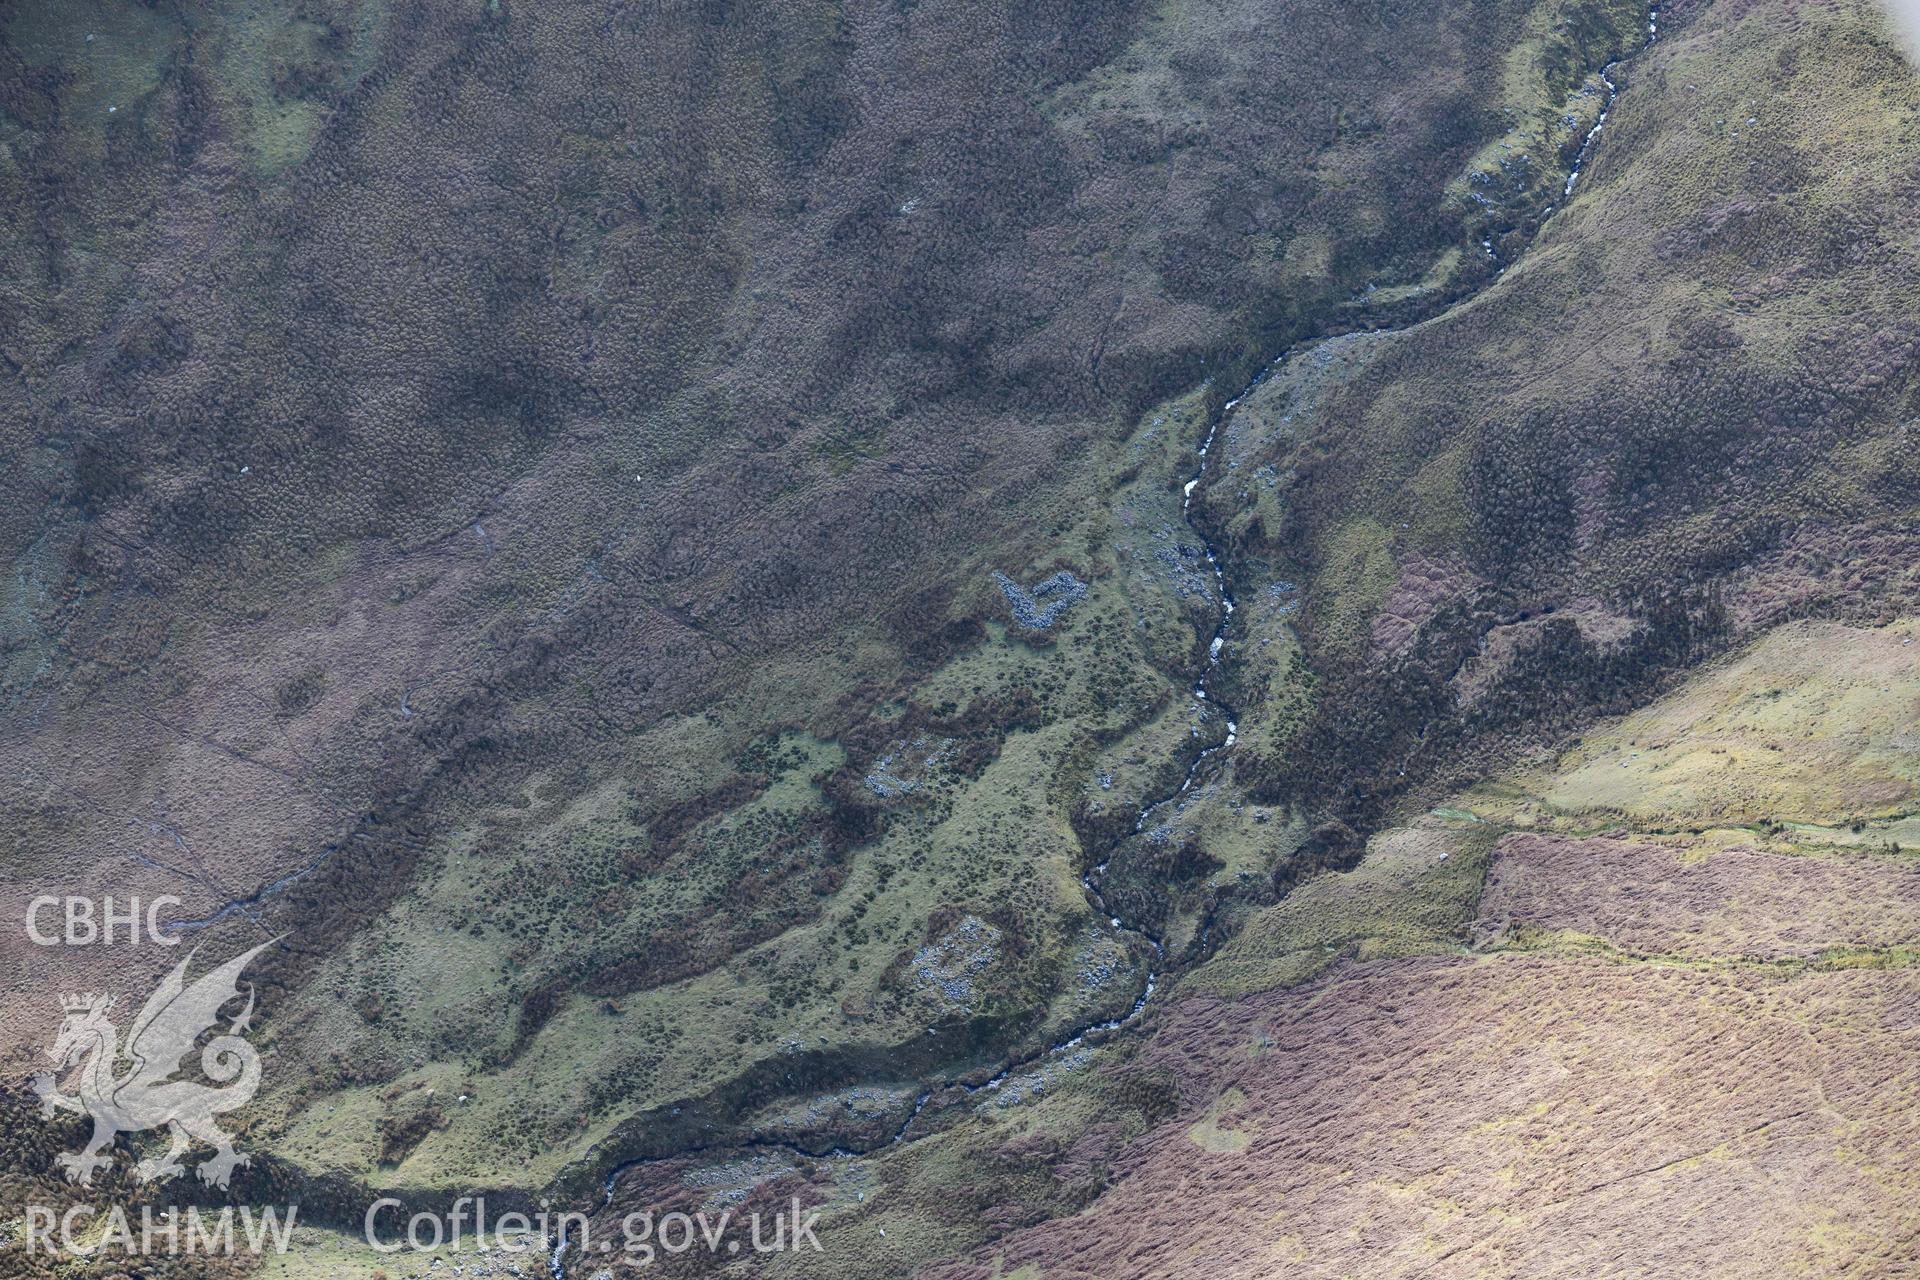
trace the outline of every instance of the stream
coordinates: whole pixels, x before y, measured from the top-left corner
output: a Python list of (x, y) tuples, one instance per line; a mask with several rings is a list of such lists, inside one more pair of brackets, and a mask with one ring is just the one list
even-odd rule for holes
[[(840, 1147), (817, 1153), (792, 1142), (751, 1138), (680, 1151), (672, 1159), (715, 1152), (781, 1151), (807, 1159), (851, 1159), (869, 1155), (908, 1140), (909, 1130), (938, 1092), (956, 1088), (969, 1095), (997, 1090), (1017, 1072), (1067, 1053), (1095, 1038), (1103, 1039), (1140, 1019), (1164, 976), (1168, 961), (1164, 940), (1143, 924), (1126, 922), (1110, 905), (1100, 887), (1112, 859), (1110, 855), (1082, 876), (1082, 885), (1094, 910), (1115, 929), (1139, 934), (1151, 944), (1152, 955), (1140, 993), (1125, 1014), (1080, 1027), (1068, 1036), (1032, 1053), (1009, 1059), (994, 1076), (974, 1086), (952, 1081), (920, 1091), (906, 1118), (885, 1138), (859, 1149)], [(1210, 450), (1237, 406), (1307, 342), (1299, 342), (1259, 370), (1233, 399), (1226, 401), (1212, 419), (1182, 493), (1182, 515), (1189, 529), (1199, 538), (1221, 600), (1219, 618), (1209, 642), (1206, 660), (1190, 691), (1194, 700), (1216, 706), (1227, 718), (1227, 734), (1221, 742), (1200, 752), (1189, 765), (1178, 788), (1143, 805), (1133, 826), (1132, 835), (1143, 833), (1153, 812), (1189, 791), (1208, 761), (1236, 745), (1239, 730), (1234, 710), (1209, 693), (1209, 682), (1221, 663), (1227, 632), (1236, 604), (1217, 546), (1191, 517), (1192, 496), (1205, 477)], [(1612, 73), (1657, 41), (1660, 6), (1649, 6), (1645, 41), (1634, 52), (1606, 64), (1600, 75), (1607, 92), (1605, 105), (1578, 150), (1562, 195), (1570, 198), (1620, 93)], [(1441, 317), (1477, 297), (1505, 274), (1503, 267), (1478, 288), (1426, 318), (1373, 332), (1382, 334), (1399, 332)], [(631, 1170), (657, 1161), (651, 1157), (616, 1164), (605, 1177), (600, 1209), (611, 1207), (620, 1179)], [(548, 1259), (552, 1280), (565, 1280), (564, 1261), (569, 1245), (564, 1228)], [(1549, 205), (1542, 218), (1555, 212)]]
[[(1563, 199), (1571, 197), (1585, 165), (1599, 138), (1619, 95), (1619, 88), (1613, 77), (1614, 71), (1627, 59), (1615, 59), (1602, 69), (1601, 78), (1606, 90), (1606, 99), (1596, 121), (1586, 135), (1571, 167), (1563, 192)], [(1631, 58), (1658, 40), (1659, 5), (1655, 4), (1649, 7), (1647, 23), (1647, 36), (1642, 48), (1627, 56)]]

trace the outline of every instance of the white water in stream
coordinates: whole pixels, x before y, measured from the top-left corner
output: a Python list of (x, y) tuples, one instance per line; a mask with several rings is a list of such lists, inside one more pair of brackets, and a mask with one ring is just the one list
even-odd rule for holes
[[(1220, 708), (1227, 717), (1227, 731), (1223, 741), (1200, 752), (1187, 770), (1177, 791), (1143, 805), (1132, 830), (1136, 835), (1144, 831), (1152, 813), (1187, 792), (1209, 760), (1237, 744), (1238, 726), (1231, 709), (1209, 694), (1208, 683), (1220, 663), (1235, 602), (1216, 546), (1190, 518), (1193, 495), (1205, 476), (1209, 456), (1220, 430), (1243, 399), (1286, 362), (1294, 347), (1260, 371), (1237, 396), (1226, 402), (1215, 416), (1197, 452), (1195, 469), (1183, 488), (1182, 513), (1193, 532), (1200, 537), (1221, 601), (1220, 618), (1209, 644), (1206, 664), (1191, 690), (1194, 698)], [(1100, 887), (1110, 862), (1104, 860), (1081, 879), (1097, 915), (1108, 920), (1112, 928), (1137, 933), (1150, 943), (1153, 955), (1141, 991), (1125, 1015), (1088, 1025), (1032, 1055), (1009, 1061), (996, 1075), (978, 1085), (946, 1084), (970, 1094), (997, 1090), (1016, 1072), (1074, 1050), (1095, 1036), (1102, 1038), (1131, 1024), (1144, 1013), (1163, 976), (1167, 956), (1163, 940), (1143, 925), (1129, 923), (1110, 907)], [(938, 1089), (923, 1089), (906, 1119), (883, 1141), (860, 1151), (838, 1148), (817, 1155), (789, 1143), (747, 1140), (722, 1144), (724, 1150), (778, 1149), (814, 1159), (850, 1159), (870, 1154), (903, 1141)], [(1606, 104), (1578, 152), (1564, 189), (1570, 197), (1620, 93), (1612, 74), (1626, 58), (1609, 63), (1601, 73), (1608, 92)], [(604, 1180), (601, 1208), (610, 1206), (622, 1175), (653, 1160), (643, 1158), (614, 1166)], [(552, 1280), (565, 1280), (564, 1259), (569, 1245), (563, 1233), (549, 1257)], [(1650, 7), (1644, 48), (1657, 40), (1659, 5)], [(1476, 291), (1427, 319), (1435, 319), (1479, 295)], [(1919, 15), (1920, 0), (1907, 0)], [(682, 1150), (677, 1157), (697, 1153)]]
[[(1612, 76), (1622, 60), (1615, 60), (1602, 69), (1601, 78), (1606, 90), (1606, 99), (1596, 121), (1587, 134), (1576, 156), (1565, 185), (1563, 197), (1570, 197), (1593, 150), (1618, 98), (1619, 88)], [(1658, 24), (1659, 8), (1656, 4), (1649, 11), (1645, 46), (1653, 44), (1658, 38)], [(1920, 7), (1920, 0), (1912, 0), (1916, 7)]]

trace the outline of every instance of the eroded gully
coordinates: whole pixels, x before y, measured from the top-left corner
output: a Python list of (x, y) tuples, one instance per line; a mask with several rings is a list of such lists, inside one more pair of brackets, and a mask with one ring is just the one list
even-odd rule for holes
[[(1101, 888), (1112, 853), (1083, 876), (1082, 884), (1092, 906), (1114, 929), (1136, 934), (1148, 942), (1152, 956), (1140, 991), (1126, 1014), (1085, 1025), (1040, 1050), (1009, 1059), (991, 1078), (973, 1085), (954, 1080), (922, 1091), (904, 1119), (887, 1136), (866, 1146), (811, 1150), (797, 1143), (750, 1138), (685, 1149), (670, 1158), (681, 1159), (709, 1152), (779, 1151), (810, 1160), (845, 1160), (870, 1155), (908, 1140), (915, 1122), (938, 1094), (952, 1089), (966, 1095), (997, 1091), (1016, 1073), (1104, 1039), (1142, 1018), (1164, 975), (1168, 961), (1164, 940), (1143, 922), (1129, 922), (1110, 906)], [(1193, 495), (1205, 477), (1210, 453), (1236, 407), (1305, 343), (1296, 344), (1260, 371), (1213, 415), (1182, 493), (1182, 517), (1201, 544), (1220, 599), (1218, 622), (1209, 641), (1206, 660), (1190, 691), (1195, 700), (1215, 706), (1227, 720), (1225, 739), (1197, 754), (1174, 791), (1148, 801), (1139, 812), (1130, 834), (1142, 834), (1153, 813), (1188, 792), (1209, 764), (1237, 744), (1238, 726), (1234, 711), (1212, 694), (1208, 685), (1220, 664), (1235, 605), (1219, 547), (1192, 515)], [(1600, 74), (1608, 96), (1597, 120), (1585, 137), (1570, 168), (1562, 199), (1570, 198), (1620, 94), (1613, 73), (1657, 40), (1659, 5), (1649, 7), (1645, 42), (1632, 54), (1607, 64)], [(1420, 320), (1369, 332), (1385, 335), (1428, 323), (1475, 299), (1504, 274), (1504, 267), (1479, 288)], [(657, 1159), (649, 1158), (618, 1164), (605, 1177), (600, 1208), (610, 1207), (622, 1176)], [(549, 1257), (553, 1280), (565, 1280), (564, 1259), (569, 1245), (563, 1233)], [(1542, 213), (1542, 222), (1555, 211), (1551, 206)]]

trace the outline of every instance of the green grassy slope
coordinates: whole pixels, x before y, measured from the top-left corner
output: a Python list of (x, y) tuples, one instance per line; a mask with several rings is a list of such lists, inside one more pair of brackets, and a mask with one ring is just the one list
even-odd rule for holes
[[(253, 1136), (291, 1171), (408, 1188), (582, 1180), (646, 1141), (656, 1110), (698, 1098), (718, 1122), (808, 1091), (976, 1068), (1131, 1003), (1141, 944), (1093, 920), (1077, 878), (1094, 847), (1211, 732), (1180, 709), (1216, 603), (1178, 519), (1178, 486), (1206, 408), (1200, 382), (1349, 312), (1395, 316), (1474, 286), (1479, 237), (1523, 233), (1527, 200), (1493, 212), (1460, 195), (1486, 146), (1540, 122), (1634, 31), (1628, 5), (1514, 0), (1415, 13), (1310, 2), (1287, 7), (825, 5), (589, 11), (507, 3), (392, 6), (336, 0), (298, 6), (15, 5), (1, 19), (5, 283), (5, 580), (6, 814), (19, 836), (8, 901), (72, 877), (183, 896), (220, 942), (284, 930), (262, 1021), (278, 1056)], [(1265, 877), (1301, 834), (1282, 813), (1204, 818), (1235, 850), (1184, 890), (1178, 928), (1191, 936), (1212, 881)], [(990, 573), (1030, 586), (1065, 568), (1092, 588), (1046, 635), (1018, 627)], [(11, 1060), (25, 1062), (45, 1019), (20, 988), (3, 1010)], [(134, 986), (145, 974), (101, 959), (68, 980)], [(969, 972), (959, 988), (922, 971), (951, 961)]]
[[(590, 1202), (607, 1170), (637, 1156), (616, 1209), (716, 1186), (831, 1205), (832, 1275), (898, 1275), (1097, 1202), (1137, 1139), (1177, 1114), (1181, 1150), (1230, 1159), (1257, 1143), (1246, 1094), (1186, 1098), (1154, 1040), (1039, 1059), (984, 1096), (950, 1088), (1130, 1006), (1151, 961), (1143, 937), (1096, 918), (1078, 877), (1109, 853), (1114, 907), (1165, 936), (1190, 999), (1270, 997), (1343, 962), (1459, 950), (1498, 834), (1528, 805), (1629, 812), (1636, 828), (1772, 819), (1857, 835), (1903, 820), (1878, 790), (1792, 809), (1808, 782), (1732, 727), (1688, 726), (1640, 791), (1608, 738), (1521, 799), (1502, 762), (1646, 700), (1685, 667), (1803, 612), (1876, 620), (1911, 606), (1914, 78), (1870, 8), (1724, 1), (1673, 6), (1659, 44), (1616, 74), (1624, 91), (1570, 203), (1564, 174), (1601, 101), (1594, 72), (1638, 41), (1644, 12), (1625, 4), (1077, 6), (810, 5), (631, 10), (616, 18), (508, 4), (166, 10), (21, 6), (5, 15), (0, 170), (12, 256), (5, 314), (4, 636), (10, 903), (72, 874), (186, 893), (196, 913), (239, 902), (213, 940), (290, 932), (268, 969), (261, 1031), (276, 1064), (248, 1126), (262, 1187), (302, 1186), (342, 1221), (373, 1188), (432, 1199), (479, 1186)], [(1220, 602), (1179, 496), (1211, 411), (1293, 338), (1350, 331), (1297, 354), (1236, 411), (1195, 502), (1240, 599), (1215, 691), (1239, 715), (1239, 746), (1133, 840), (1133, 817), (1226, 729), (1188, 696)], [(1029, 591), (1064, 570), (1087, 589), (1047, 627), (1024, 626), (994, 573)], [(45, 1038), (28, 958), (1, 1014), (16, 1066)], [(1692, 803), (1719, 750), (1738, 753), (1746, 799), (1722, 813)], [(914, 1137), (867, 1160), (813, 1161), (796, 1152), (876, 1143), (911, 1120)], [(87, 981), (133, 988), (144, 975), (100, 961)]]

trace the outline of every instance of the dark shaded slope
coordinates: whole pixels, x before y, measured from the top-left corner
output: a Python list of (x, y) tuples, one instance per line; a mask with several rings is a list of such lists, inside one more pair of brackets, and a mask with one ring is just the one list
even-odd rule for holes
[[(834, 945), (876, 946), (851, 855), (917, 801), (881, 806), (862, 783), (907, 726), (956, 744), (950, 810), (987, 812), (960, 847), (861, 873), (932, 881), (887, 906), (884, 935), (909, 958), (977, 910), (1008, 941), (978, 1019), (949, 1027), (958, 1054), (1038, 1031), (1084, 920), (1003, 886), (1046, 874), (1071, 839), (1062, 821), (1033, 849), (1035, 800), (1057, 815), (1082, 735), (1130, 732), (1192, 674), (1126, 642), (1120, 691), (1050, 704), (1042, 636), (1011, 646), (1007, 692), (952, 688), (899, 710), (954, 653), (976, 651), (1002, 610), (987, 575), (1092, 558), (1056, 544), (1110, 485), (1101, 454), (1145, 403), (1342, 317), (1371, 284), (1424, 306), (1486, 278), (1477, 240), (1523, 235), (1538, 205), (1475, 204), (1449, 188), (1516, 116), (1552, 118), (1582, 68), (1607, 62), (1638, 18), (1633, 6), (1501, 4), (1419, 12), (1309, 3), (1157, 17), (1132, 7), (872, 5), (842, 7), (330, 6), (222, 13), (17, 6), (5, 26), (7, 242), (29, 269), (7, 280), (6, 543), (7, 812), (24, 850), (8, 900), (75, 878), (184, 895), (189, 916), (295, 935), (270, 977), (291, 1011), (275, 1138), (336, 1092), (368, 1105), (357, 1138), (296, 1133), (355, 1171), (394, 1157), (420, 1072), (515, 1071), (519, 1088), (562, 1060), (582, 1092), (400, 1178), (468, 1177), (497, 1157), (583, 1148), (627, 1114), (680, 1097), (649, 1073), (671, 1051), (741, 1076), (782, 1049), (794, 1008), (820, 1013), (864, 1068), (924, 1029), (902, 961), (822, 989), (767, 946), (736, 974), (750, 1010), (692, 1050), (673, 1041), (720, 1001), (702, 990), (583, 1071), (568, 1039), (586, 1012), (671, 991), (842, 906)], [(404, 1026), (405, 1011), (479, 973), (497, 979), (486, 1022)], [(1024, 731), (1072, 725), (1068, 750), (1001, 766), (1045, 782), (1011, 797), (979, 782)], [(45, 958), (26, 955), (4, 1014), (11, 1050), (39, 1041)], [(85, 981), (138, 984), (101, 960)]]
[[(1665, 676), (1756, 627), (1809, 611), (1880, 617), (1912, 598), (1907, 563), (1914, 510), (1911, 357), (1918, 337), (1902, 303), (1917, 269), (1902, 229), (1911, 217), (1912, 74), (1879, 24), (1772, 11), (1740, 23), (1716, 6), (1665, 10), (1660, 51), (1625, 70), (1626, 91), (1571, 202), (1499, 287), (1433, 325), (1352, 348), (1354, 359), (1315, 388), (1276, 387), (1237, 449), (1243, 478), (1203, 488), (1206, 514), (1247, 560), (1302, 583), (1299, 628), (1314, 673), (1313, 708), (1249, 762), (1271, 792), (1304, 792), (1354, 815), (1378, 814), (1407, 783), (1475, 769), (1487, 752), (1549, 739), (1590, 714), (1625, 708)], [(1277, 699), (1286, 680), (1249, 671)]]

